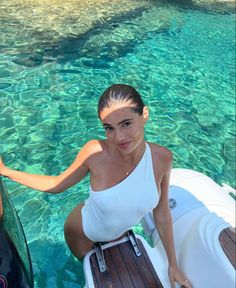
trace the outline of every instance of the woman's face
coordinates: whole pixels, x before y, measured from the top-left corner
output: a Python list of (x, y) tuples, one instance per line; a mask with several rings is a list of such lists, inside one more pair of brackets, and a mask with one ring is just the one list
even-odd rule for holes
[(140, 115), (132, 110), (132, 107), (135, 107), (134, 104), (129, 101), (125, 102), (115, 102), (110, 105), (110, 107), (105, 107), (100, 113), (100, 118), (103, 124), (106, 133), (107, 139), (110, 142), (121, 152), (125, 154), (131, 153), (137, 147), (144, 141), (144, 126), (148, 118), (148, 108), (145, 106), (143, 110), (143, 114)]

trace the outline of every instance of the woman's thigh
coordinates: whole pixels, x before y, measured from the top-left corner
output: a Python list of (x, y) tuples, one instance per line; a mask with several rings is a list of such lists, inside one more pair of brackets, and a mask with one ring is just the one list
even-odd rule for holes
[(74, 208), (67, 218), (64, 227), (64, 231), (65, 239), (71, 251), (74, 255), (75, 256), (80, 259), (84, 257), (84, 256), (88, 251), (92, 249), (94, 242), (87, 238), (83, 231), (81, 210), (84, 205), (84, 203), (80, 204)]

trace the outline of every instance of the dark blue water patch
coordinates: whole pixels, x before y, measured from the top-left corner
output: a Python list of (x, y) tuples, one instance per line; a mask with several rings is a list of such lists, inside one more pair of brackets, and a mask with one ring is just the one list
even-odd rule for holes
[(106, 59), (100, 59), (96, 58), (98, 59), (87, 59), (82, 61), (83, 65), (89, 67), (93, 68), (94, 69), (103, 69), (110, 68), (110, 65)]
[[(110, 19), (103, 21), (103, 23), (99, 22), (95, 22), (93, 27), (89, 30), (82, 34), (77, 35), (73, 34), (67, 37), (62, 37), (58, 42), (55, 49), (51, 51), (53, 57), (60, 55), (59, 61), (60, 63), (70, 61), (77, 58), (87, 56), (97, 57), (99, 55), (103, 55), (106, 60), (108, 61), (125, 55), (132, 50), (133, 45), (129, 41), (119, 42), (109, 41), (102, 44), (97, 42), (99, 35), (109, 35), (113, 33), (114, 28), (117, 28), (122, 25), (127, 25), (128, 27), (130, 23), (129, 21), (137, 18), (141, 16), (149, 8), (139, 8), (132, 11), (115, 16)], [(113, 47), (116, 47), (116, 53), (114, 53)], [(99, 61), (102, 68), (103, 66), (102, 61)], [(91, 41), (95, 37), (97, 41)], [(141, 38), (138, 34), (136, 38)]]
[(13, 60), (12, 60), (15, 64), (27, 67), (35, 67), (41, 65), (41, 64), (43, 60), (42, 55), (31, 55), (27, 56), (23, 56), (15, 59)]
[[(235, 139), (236, 137), (236, 131), (234, 132), (228, 132), (229, 135), (234, 137)], [(234, 123), (233, 119), (232, 122)]]
[(6, 89), (12, 86), (12, 84), (10, 83), (1, 83), (0, 81), (0, 89)]
[(8, 46), (5, 44), (6, 45), (0, 44), (0, 52), (3, 53), (5, 48), (6, 50)]
[(210, 136), (220, 137), (222, 131), (220, 130), (222, 129), (220, 124), (218, 122), (214, 122), (206, 124), (203, 124), (198, 121), (199, 122), (197, 122), (199, 126), (201, 129), (202, 130), (207, 134), (205, 135), (212, 135)]
[[(108, 41), (101, 43), (97, 44), (97, 38), (93, 40), (94, 35), (98, 36), (100, 32), (101, 38), (105, 33), (108, 39), (113, 37), (109, 37), (113, 33), (112, 29), (108, 28), (104, 30), (100, 29), (96, 30), (96, 29), (85, 35), (81, 35), (77, 38), (69, 37), (62, 39), (60, 45), (58, 45), (58, 49), (54, 50), (54, 53), (53, 57), (57, 57), (57, 61), (62, 64), (68, 62), (72, 62), (80, 58), (84, 58), (83, 63), (86, 66), (96, 68), (109, 68), (111, 63), (112, 63), (119, 58), (124, 57), (128, 54), (133, 53), (137, 46), (148, 38), (149, 38), (156, 34), (165, 34), (169, 37), (173, 37), (173, 35), (182, 31), (177, 29), (170, 31), (169, 33), (169, 26), (165, 27), (161, 26), (150, 32), (141, 33), (136, 31), (136, 33), (132, 39), (126, 39), (125, 37), (121, 39), (123, 41)], [(127, 31), (130, 30), (127, 25)], [(92, 34), (93, 31), (96, 34)]]
[(226, 15), (235, 14), (235, 3), (228, 3), (223, 1), (221, 2), (201, 3), (197, 3), (197, 1), (187, 0), (159, 0), (157, 5), (161, 5), (165, 6), (169, 5), (170, 7), (173, 6), (180, 10), (184, 10), (186, 13), (186, 10), (197, 11), (207, 14), (219, 14)]
[(58, 72), (62, 74), (81, 74), (81, 71), (74, 69), (60, 69)]
[(105, 30), (112, 30), (118, 27), (129, 20), (129, 25), (131, 20), (133, 23), (133, 20), (138, 18), (142, 16), (144, 12), (146, 12), (151, 8), (147, 7), (140, 7), (142, 8), (137, 8), (133, 10), (123, 13), (112, 16), (114, 17), (110, 17), (107, 19), (103, 19), (106, 21), (100, 22), (95, 22), (92, 28), (83, 35), (85, 35), (89, 38), (90, 38), (90, 34), (95, 35), (96, 31), (98, 31), (100, 35), (100, 31), (100, 30), (104, 31)]

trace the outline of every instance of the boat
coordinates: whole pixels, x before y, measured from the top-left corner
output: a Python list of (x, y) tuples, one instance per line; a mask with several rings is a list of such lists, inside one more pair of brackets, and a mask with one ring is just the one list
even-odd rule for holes
[[(184, 272), (194, 288), (234, 288), (236, 285), (235, 280), (236, 258), (235, 208), (235, 189), (225, 184), (219, 185), (207, 176), (199, 172), (187, 169), (176, 168), (172, 170), (170, 182), (169, 197), (169, 205), (173, 222), (174, 240), (178, 265)], [(151, 213), (143, 218), (141, 222), (145, 237), (137, 235), (130, 231), (121, 239), (107, 243), (96, 243), (93, 249), (86, 254), (83, 263), (86, 284), (85, 288), (116, 288), (120, 287), (129, 288), (147, 287), (152, 288), (171, 288), (168, 276), (168, 261)]]
[[(172, 216), (176, 254), (179, 266), (184, 271), (191, 283), (193, 288), (220, 288), (224, 287), (235, 288), (235, 271), (236, 267), (235, 250), (236, 246), (235, 219), (235, 189), (225, 184), (219, 185), (206, 175), (192, 170), (184, 169), (173, 169), (171, 174), (169, 194), (169, 205)], [(168, 273), (168, 261), (151, 213), (143, 218), (141, 222), (144, 232), (142, 236), (136, 234), (131, 230), (119, 239), (115, 241), (106, 243), (95, 243), (94, 248), (85, 255), (83, 263), (84, 272), (86, 283), (84, 288), (138, 288), (142, 287), (155, 288), (170, 288)], [(31, 260), (24, 232), (17, 213), (12, 204), (0, 176), (0, 288), (33, 288), (33, 276)]]
[(21, 223), (16, 211), (11, 201), (0, 176), (0, 288), (33, 288), (33, 274), (31, 261), (29, 251), (26, 240), (25, 235)]

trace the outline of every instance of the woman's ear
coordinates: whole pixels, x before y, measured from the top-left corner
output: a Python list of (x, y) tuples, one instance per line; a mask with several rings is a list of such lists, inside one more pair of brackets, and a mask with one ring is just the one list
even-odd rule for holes
[(143, 118), (145, 124), (148, 120), (149, 116), (149, 110), (147, 106), (144, 106), (143, 109)]

